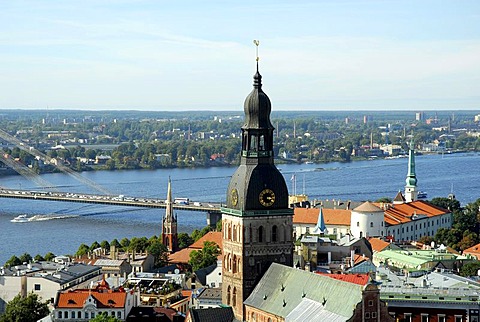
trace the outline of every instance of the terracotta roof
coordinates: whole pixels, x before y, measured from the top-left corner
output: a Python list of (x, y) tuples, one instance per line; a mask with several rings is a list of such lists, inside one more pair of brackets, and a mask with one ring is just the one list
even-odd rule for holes
[(122, 308), (125, 306), (126, 296), (126, 291), (100, 291), (88, 289), (78, 289), (71, 291), (63, 292), (59, 293), (57, 303), (55, 307), (58, 309), (71, 308), (82, 308), (85, 302), (90, 294), (94, 297), (97, 302), (97, 307), (102, 308)]
[(385, 211), (385, 222), (389, 225), (395, 225), (412, 221), (411, 217), (415, 214), (420, 215), (424, 215), (428, 217), (432, 217), (445, 214), (450, 213), (450, 211), (433, 205), (425, 201), (417, 200), (409, 203), (397, 204), (391, 207)]
[(391, 244), (378, 238), (369, 238), (368, 240), (370, 243), (373, 251), (375, 252), (379, 252), (383, 250)]
[(473, 246), (469, 248), (468, 248), (463, 251), (463, 255), (467, 255), (468, 254), (474, 256), (478, 259), (480, 259), (480, 244), (477, 244)]
[(368, 201), (362, 204), (354, 209), (355, 212), (383, 212), (383, 210), (372, 203)]
[[(322, 211), (323, 211), (324, 221), (325, 225), (339, 225), (350, 226), (351, 222), (351, 210), (337, 209), (331, 209), (323, 208)], [(318, 221), (318, 218), (320, 210), (319, 208), (295, 208), (294, 211), (293, 224), (309, 224), (316, 225)]]
[(317, 274), (346, 282), (354, 284), (362, 285), (366, 285), (368, 283), (369, 279), (369, 275), (367, 274), (333, 274), (321, 273), (317, 273)]
[[(222, 250), (222, 232), (209, 232), (202, 237), (193, 244), (188, 247), (169, 255), (169, 263), (180, 263), (187, 264), (190, 259), (190, 254), (193, 250), (197, 250), (202, 249), (205, 241), (210, 241), (215, 242)], [(218, 257), (221, 258), (221, 255)]]
[(354, 257), (354, 266), (363, 262), (364, 261), (366, 261), (371, 260), (369, 258), (363, 255), (355, 254)]
[(222, 247), (222, 232), (210, 231), (190, 246), (190, 248), (195, 248), (199, 249), (203, 248), (203, 245), (205, 241), (210, 241), (215, 242), (221, 249)]

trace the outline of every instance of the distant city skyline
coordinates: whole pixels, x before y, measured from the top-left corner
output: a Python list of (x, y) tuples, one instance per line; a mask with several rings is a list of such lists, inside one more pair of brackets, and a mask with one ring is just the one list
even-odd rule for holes
[(185, 111), (206, 110), (217, 111), (242, 110), (244, 98), (251, 89), (255, 70), (255, 39), (259, 39), (260, 72), (263, 76), (263, 88), (271, 99), (274, 110), (480, 110), (480, 1), (379, 1), (375, 0), (265, 1), (178, 1), (106, 0), (64, 1), (26, 0), (0, 2), (0, 109), (46, 109)]

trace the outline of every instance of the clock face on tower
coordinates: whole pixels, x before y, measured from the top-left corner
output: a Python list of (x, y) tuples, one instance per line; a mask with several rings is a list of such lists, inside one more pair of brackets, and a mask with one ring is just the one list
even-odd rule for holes
[(261, 205), (265, 207), (269, 207), (273, 205), (275, 201), (275, 193), (270, 189), (265, 189), (261, 191), (259, 195), (259, 201)]
[(235, 188), (231, 190), (231, 201), (233, 206), (236, 206), (238, 203), (238, 193), (237, 188), (236, 190)]

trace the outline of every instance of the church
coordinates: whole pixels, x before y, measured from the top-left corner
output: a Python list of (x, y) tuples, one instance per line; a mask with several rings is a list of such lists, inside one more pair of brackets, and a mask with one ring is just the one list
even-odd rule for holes
[[(288, 201), (289, 194), (284, 178), (274, 164), (273, 139), (274, 128), (270, 120), (271, 104), (269, 97), (263, 92), (257, 57), (257, 66), (253, 84), (253, 89), (245, 99), (244, 106), (245, 119), (242, 128), (242, 141), (240, 165), (233, 175), (228, 186), (226, 206), (222, 210), (222, 245), (223, 249), (222, 270), (222, 303), (232, 308), (236, 319), (242, 321), (361, 321), (368, 316), (369, 321), (394, 321), (388, 314), (385, 304), (380, 301), (378, 288), (372, 283), (360, 286), (293, 268), (293, 209), (289, 208)], [(314, 314), (306, 320), (296, 315), (309, 313)]]

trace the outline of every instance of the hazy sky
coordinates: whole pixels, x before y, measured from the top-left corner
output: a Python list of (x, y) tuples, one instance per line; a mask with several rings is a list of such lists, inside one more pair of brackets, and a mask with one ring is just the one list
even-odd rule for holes
[(402, 0), (397, 1), (313, 0), (309, 1), (191, 0), (150, 1), (134, 0), (6, 0), (0, 2), (0, 108), (28, 108), (172, 110), (242, 110), (245, 97), (252, 90), (252, 77), (255, 72), (255, 52), (254, 39), (259, 39), (260, 71), (263, 77), (263, 89), (270, 97), (274, 110), (387, 110), (480, 109), (480, 1)]

